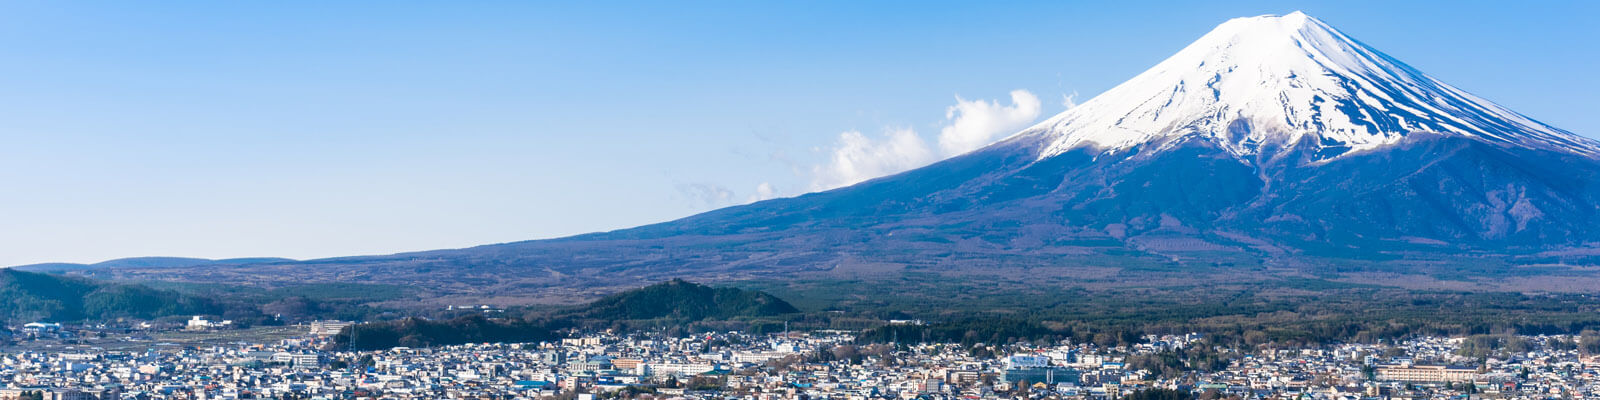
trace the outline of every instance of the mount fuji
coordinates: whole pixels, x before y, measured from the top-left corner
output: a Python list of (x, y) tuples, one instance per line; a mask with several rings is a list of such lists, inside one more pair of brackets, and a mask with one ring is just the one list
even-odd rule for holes
[(1305, 140), (1313, 140), (1318, 161), (1395, 145), (1416, 131), (1466, 137), (1507, 145), (1596, 156), (1595, 142), (1530, 119), (1432, 78), (1300, 12), (1285, 15), (1235, 19), (1225, 23), (1157, 66), (1075, 109), (1065, 112), (1019, 135), (1016, 139), (1038, 141), (1044, 146), (1040, 159), (1056, 156), (1087, 145), (1117, 153), (1152, 143), (1177, 143), (1171, 139), (1191, 136), (1214, 143), (1227, 153), (1242, 160)]
[[(669, 222), (618, 231), (462, 249), (223, 268), (187, 269), (186, 279), (210, 280), (248, 274), (252, 279), (444, 282), (443, 288), (543, 288), (681, 276), (720, 279), (815, 275), (843, 277), (911, 270), (951, 272), (1026, 270), (1031, 274), (1099, 279), (1130, 271), (1176, 265), (1320, 274), (1375, 268), (1402, 275), (1456, 261), (1494, 259), (1485, 274), (1537, 264), (1587, 263), (1600, 234), (1600, 143), (1534, 120), (1433, 78), (1307, 15), (1296, 13), (1229, 20), (1158, 65), (1084, 103), (986, 147), (920, 168), (838, 189), (717, 210)], [(139, 279), (140, 270), (118, 269), (116, 273)], [(174, 270), (146, 270), (146, 279)]]
[(981, 233), (993, 246), (1006, 247), (1098, 233), (1138, 248), (1149, 235), (1177, 234), (1200, 249), (1224, 241), (1292, 252), (1304, 246), (1356, 250), (1413, 244), (1452, 249), (1535, 250), (1584, 244), (1597, 238), (1590, 228), (1600, 221), (1600, 187), (1596, 183), (1600, 143), (1539, 122), (1430, 77), (1298, 11), (1288, 15), (1241, 18), (1228, 21), (1153, 68), (1095, 98), (988, 147), (920, 169), (833, 191), (721, 210), (655, 226), (598, 235), (589, 238), (643, 238), (687, 234), (728, 234), (793, 229), (880, 227), (883, 234), (914, 227), (992, 226)]

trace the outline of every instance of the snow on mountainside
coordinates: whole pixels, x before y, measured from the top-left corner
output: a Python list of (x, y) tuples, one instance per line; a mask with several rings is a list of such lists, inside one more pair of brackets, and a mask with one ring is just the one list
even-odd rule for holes
[[(430, 252), (283, 263), (177, 268), (114, 268), (89, 270), (116, 279), (282, 282), (341, 281), (411, 285), (469, 294), (514, 293), (550, 296), (549, 288), (636, 285), (637, 281), (681, 277), (722, 280), (812, 277), (852, 279), (906, 271), (948, 273), (964, 281), (988, 273), (1060, 278), (1064, 282), (1137, 285), (1228, 283), (1275, 274), (1297, 277), (1355, 274), (1439, 274), (1450, 279), (1552, 273), (1567, 287), (1590, 291), (1600, 280), (1593, 267), (1600, 261), (1600, 160), (1595, 142), (1541, 123), (1437, 81), (1301, 13), (1230, 20), (1147, 72), (1085, 103), (1000, 142), (931, 165), (837, 189), (716, 210), (668, 222), (603, 233)], [(588, 290), (555, 295), (570, 299)]]
[(914, 224), (933, 231), (954, 232), (950, 227), (1038, 225), (1030, 229), (1002, 228), (971, 231), (943, 239), (966, 240), (975, 231), (1001, 247), (1104, 235), (1143, 251), (1182, 237), (1189, 248), (1259, 247), (1260, 242), (1281, 249), (1320, 248), (1342, 256), (1364, 257), (1389, 246), (1440, 245), (1480, 249), (1527, 251), (1600, 242), (1600, 190), (1600, 143), (1542, 123), (1438, 81), (1306, 15), (1298, 13), (1229, 20), (1155, 67), (1091, 100), (992, 145), (926, 167), (827, 192), (711, 212), (672, 222), (591, 237), (598, 238), (658, 238), (667, 236), (769, 232), (797, 229), (891, 232)]
[(1212, 140), (1235, 156), (1255, 155), (1266, 146), (1286, 146), (1312, 135), (1318, 145), (1317, 158), (1323, 160), (1396, 143), (1412, 131), (1462, 135), (1505, 144), (1596, 156), (1600, 149), (1593, 141), (1542, 123), (1441, 82), (1359, 42), (1323, 22), (1299, 12), (1284, 15), (1231, 19), (1153, 68), (1091, 100), (1012, 137), (1013, 141), (1033, 142), (1042, 149), (1041, 160), (1075, 148), (1090, 146), (1114, 152), (1166, 137), (1197, 135)]

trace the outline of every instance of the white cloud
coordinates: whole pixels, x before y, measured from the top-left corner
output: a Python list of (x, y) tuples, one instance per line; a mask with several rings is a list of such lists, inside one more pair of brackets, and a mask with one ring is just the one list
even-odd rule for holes
[(770, 182), (762, 182), (756, 186), (754, 193), (747, 198), (747, 203), (751, 203), (776, 198), (777, 194), (773, 186)]
[(924, 140), (913, 129), (889, 129), (881, 140), (875, 140), (857, 131), (848, 131), (841, 133), (828, 163), (814, 168), (813, 190), (826, 190), (850, 185), (874, 178), (900, 172), (925, 165), (935, 160), (936, 156)]
[(1041, 113), (1041, 101), (1029, 91), (1019, 89), (1010, 92), (1011, 105), (1002, 105), (997, 101), (978, 100), (968, 101), (957, 96), (957, 104), (947, 109), (946, 120), (938, 138), (939, 152), (935, 151), (929, 141), (908, 128), (888, 129), (882, 138), (873, 139), (857, 131), (848, 131), (841, 133), (837, 142), (829, 151), (830, 157), (827, 163), (813, 167), (811, 190), (818, 191), (841, 187), (923, 166), (938, 160), (970, 151), (990, 144), (1003, 135), (1011, 134), (1035, 121)]
[(1062, 105), (1068, 110), (1072, 109), (1077, 107), (1076, 97), (1079, 95), (1075, 92), (1071, 94), (1063, 94), (1063, 100)]
[(983, 100), (967, 101), (957, 96), (957, 104), (948, 108), (946, 118), (949, 124), (943, 128), (939, 136), (939, 144), (944, 153), (948, 156), (961, 154), (985, 146), (996, 140), (998, 135), (1013, 133), (1037, 119), (1041, 110), (1041, 101), (1029, 91), (1019, 89), (1010, 92), (1012, 104), (1004, 107), (997, 101), (987, 101)]
[(679, 184), (675, 186), (679, 193), (685, 197), (692, 207), (704, 209), (718, 208), (727, 205), (733, 201), (735, 194), (730, 190), (720, 185), (708, 183), (689, 183), (685, 184)]
[[(1001, 135), (1013, 133), (1036, 120), (1041, 110), (1041, 101), (1029, 91), (1019, 89), (1010, 92), (1011, 105), (1002, 105), (999, 101), (981, 100), (969, 101), (956, 96), (957, 103), (946, 110), (946, 120), (938, 138), (939, 151), (935, 151), (929, 141), (910, 128), (887, 128), (881, 138), (873, 138), (854, 130), (842, 132), (833, 147), (829, 149), (829, 157), (826, 163), (812, 167), (811, 191), (820, 191), (842, 187), (920, 167), (950, 156), (958, 155), (990, 144)], [(723, 186), (705, 183), (677, 184), (677, 189), (694, 207), (715, 208), (733, 204), (737, 194)], [(757, 185), (752, 193), (744, 198), (748, 204), (780, 196), (769, 181)], [(768, 158), (794, 167), (795, 163), (779, 150)], [(1072, 96), (1063, 96), (1069, 108), (1073, 105)]]

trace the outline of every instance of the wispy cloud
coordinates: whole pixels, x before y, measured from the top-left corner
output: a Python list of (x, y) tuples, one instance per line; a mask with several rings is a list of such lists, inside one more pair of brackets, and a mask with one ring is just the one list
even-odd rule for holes
[(735, 197), (734, 192), (721, 185), (710, 183), (684, 183), (675, 185), (676, 190), (685, 198), (692, 207), (703, 209), (719, 208), (730, 204)]
[[(810, 191), (820, 191), (842, 187), (924, 166), (936, 161), (980, 148), (1035, 121), (1041, 113), (1041, 103), (1038, 97), (1027, 90), (1010, 91), (1010, 105), (1004, 105), (996, 100), (967, 100), (957, 96), (955, 105), (948, 107), (937, 138), (937, 146), (911, 128), (896, 127), (886, 128), (878, 135), (868, 135), (856, 130), (841, 132), (832, 146), (826, 149), (827, 160), (811, 167), (808, 171), (780, 149), (772, 151), (768, 156), (769, 161), (784, 164), (799, 175), (810, 174)], [(738, 198), (750, 203), (785, 196), (772, 182), (761, 182), (750, 192), (732, 190), (725, 186), (711, 183), (686, 183), (676, 185), (677, 192), (694, 207), (704, 209), (718, 208), (736, 204)], [(1072, 96), (1064, 96), (1063, 101), (1069, 108), (1074, 105)], [(771, 138), (760, 136), (762, 142), (773, 142)]]
[(1010, 92), (1012, 104), (1008, 106), (1002, 105), (997, 101), (988, 101), (982, 100), (968, 101), (957, 97), (957, 104), (947, 109), (946, 117), (948, 124), (940, 131), (939, 144), (946, 156), (957, 155), (991, 144), (1000, 135), (1013, 133), (1037, 119), (1041, 110), (1041, 101), (1029, 91), (1019, 89)]
[(934, 154), (925, 141), (914, 130), (907, 128), (887, 129), (883, 138), (873, 139), (857, 131), (848, 131), (841, 133), (831, 155), (829, 162), (814, 168), (813, 190), (825, 190), (850, 185), (874, 178), (903, 171), (928, 164), (936, 159)]
[(773, 185), (769, 182), (762, 182), (756, 186), (754, 193), (747, 198), (747, 203), (751, 203), (775, 198), (779, 196)]
[(957, 104), (948, 108), (938, 139), (939, 151), (935, 151), (928, 141), (909, 128), (886, 129), (882, 138), (872, 138), (857, 131), (844, 131), (830, 150), (828, 162), (813, 168), (812, 190), (819, 191), (841, 187), (923, 166), (938, 160), (970, 151), (988, 145), (1004, 135), (1013, 133), (1036, 120), (1041, 112), (1041, 101), (1029, 91), (1019, 89), (1010, 92), (1011, 105), (1001, 105), (999, 101), (977, 100), (969, 101), (956, 96)]

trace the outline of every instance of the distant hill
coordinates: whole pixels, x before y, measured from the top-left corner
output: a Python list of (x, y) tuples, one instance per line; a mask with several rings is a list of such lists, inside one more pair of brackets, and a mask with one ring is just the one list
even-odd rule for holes
[(15, 322), (48, 321), (59, 322), (126, 317), (146, 319), (166, 316), (196, 314), (221, 314), (222, 307), (210, 299), (137, 285), (101, 282), (80, 278), (21, 271), (13, 269), (0, 269), (0, 320)]
[(448, 320), (436, 321), (413, 317), (384, 322), (353, 325), (344, 329), (329, 347), (335, 349), (356, 349), (363, 350), (386, 349), (396, 347), (424, 347), (472, 343), (500, 342), (510, 343), (546, 341), (556, 339), (555, 328), (549, 325), (521, 320), (491, 320), (480, 314), (471, 314)]
[(77, 270), (89, 267), (89, 264), (69, 263), (40, 263), (38, 264), (31, 264), (8, 267), (7, 269), (40, 272)]
[(604, 233), (458, 249), (304, 261), (290, 264), (109, 271), (121, 279), (247, 282), (265, 285), (312, 282), (377, 283), (438, 289), (435, 297), (548, 299), (556, 302), (627, 287), (639, 281), (681, 277), (703, 281), (928, 280), (1010, 287), (1138, 288), (1257, 283), (1304, 278), (1449, 290), (1594, 292), (1600, 281), (1600, 172), (1600, 142), (1542, 123), (1436, 79), (1308, 15), (1294, 14), (1231, 19), (1145, 72), (1095, 97), (988, 146), (908, 171), (836, 189), (724, 208), (668, 222)]
[(584, 319), (621, 320), (654, 319), (663, 318), (694, 321), (709, 319), (722, 319), (771, 316), (799, 312), (795, 307), (781, 299), (760, 291), (750, 291), (733, 288), (714, 288), (677, 279), (604, 297), (585, 306), (579, 314)]
[(763, 292), (728, 288), (714, 288), (677, 279), (612, 295), (588, 304), (548, 315), (531, 314), (521, 319), (489, 319), (480, 314), (472, 314), (445, 321), (433, 321), (416, 318), (351, 326), (337, 336), (332, 346), (336, 348), (383, 349), (400, 346), (416, 347), (489, 342), (525, 342), (551, 340), (559, 336), (555, 333), (564, 328), (588, 324), (610, 325), (628, 320), (668, 320), (672, 326), (683, 326), (693, 322), (768, 317), (799, 312), (795, 307), (783, 300)]
[(10, 269), (38, 272), (53, 272), (127, 268), (178, 268), (208, 265), (240, 265), (297, 261), (292, 259), (267, 257), (222, 259), (217, 260), (198, 258), (172, 257), (135, 257), (110, 260), (92, 264), (66, 263), (45, 263), (15, 266)]

